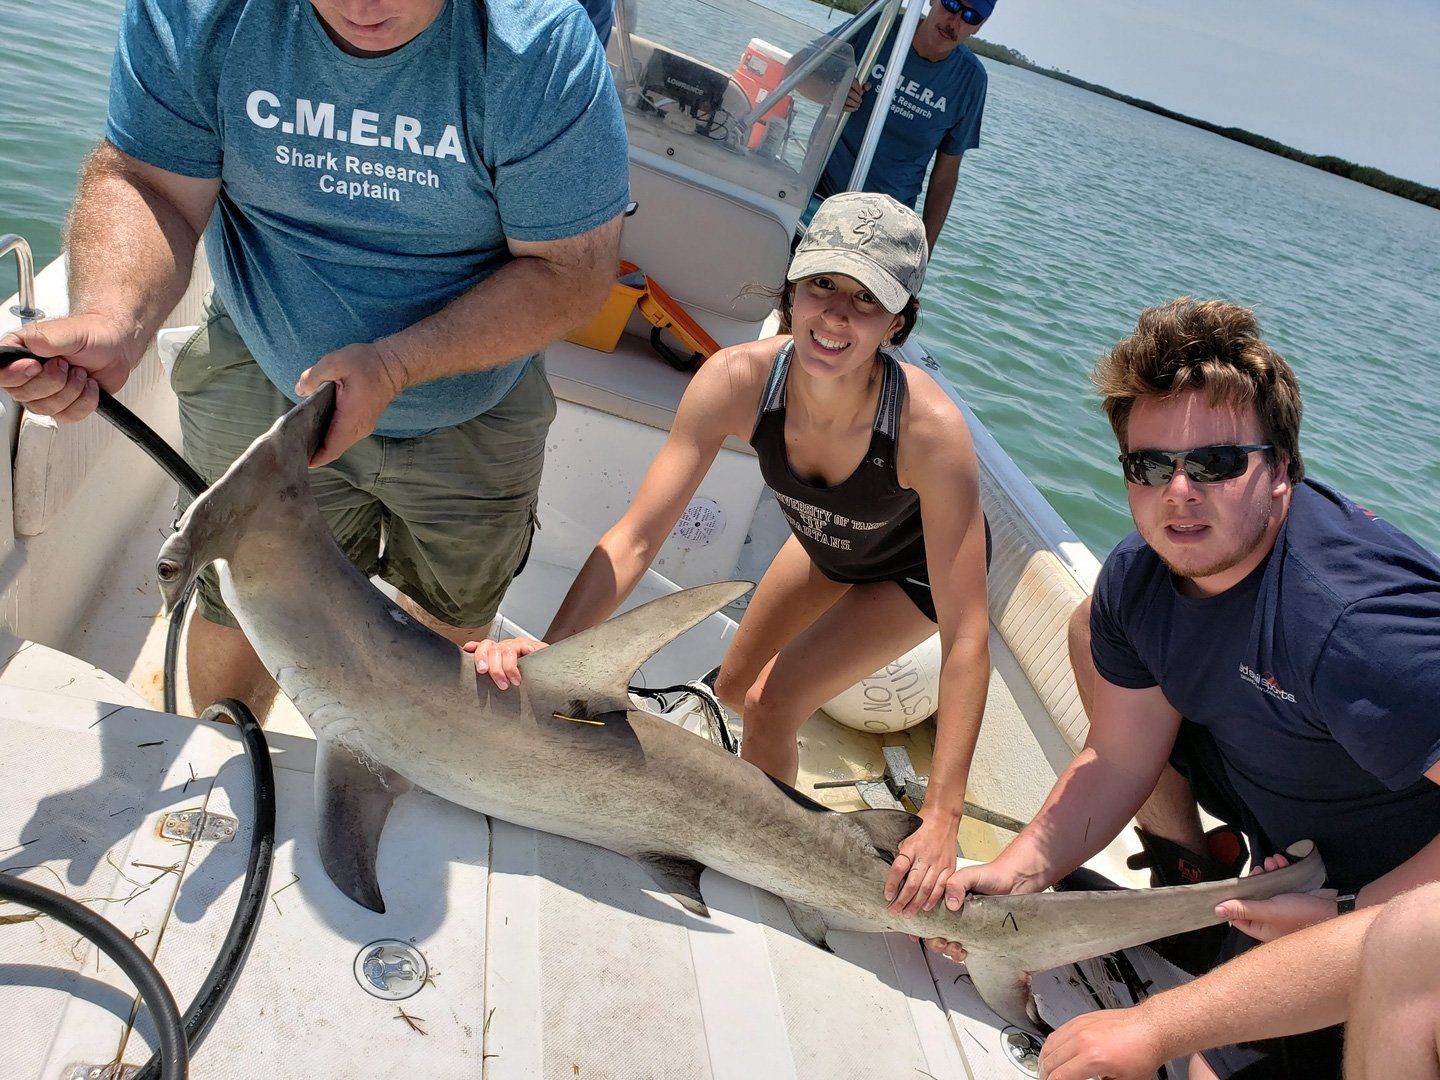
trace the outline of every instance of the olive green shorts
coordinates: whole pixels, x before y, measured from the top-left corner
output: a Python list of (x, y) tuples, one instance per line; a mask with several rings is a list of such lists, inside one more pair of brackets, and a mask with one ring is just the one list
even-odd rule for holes
[[(363, 572), (389, 582), (442, 622), (457, 627), (482, 627), (493, 619), (505, 590), (527, 558), (533, 534), (547, 431), (555, 413), (555, 401), (538, 358), (499, 404), (485, 414), (425, 436), (406, 439), (372, 435), (351, 448), (334, 463), (310, 471), (311, 489), (339, 545)], [(206, 304), (204, 321), (179, 352), (170, 376), (179, 404), (185, 458), (211, 483), (291, 405), (253, 359), (230, 318), (212, 297)], [(239, 628), (222, 600), (213, 566), (199, 579), (198, 610), (211, 622)], [(182, 491), (179, 510), (190, 501)]]

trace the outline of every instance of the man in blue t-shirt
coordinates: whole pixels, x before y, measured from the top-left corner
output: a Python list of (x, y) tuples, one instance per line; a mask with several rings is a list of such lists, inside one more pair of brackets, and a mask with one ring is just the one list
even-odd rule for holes
[[(914, 210), (929, 168), (929, 181), (921, 214), (932, 251), (951, 208), (963, 153), (978, 146), (988, 78), (982, 63), (964, 44), (993, 12), (994, 0), (933, 0), (930, 11), (916, 27), (863, 190), (885, 193)], [(874, 110), (880, 84), (900, 29), (897, 24), (890, 30), (871, 67), (853, 84), (845, 106), (850, 115), (814, 192), (819, 200), (847, 190), (863, 136)], [(861, 58), (873, 36), (874, 22), (849, 42), (855, 58)], [(810, 80), (801, 90), (827, 95), (834, 80)]]
[[(966, 893), (1032, 892), (1050, 886), (1110, 842), (1136, 811), (1142, 829), (1165, 841), (1174, 865), (1154, 864), (1166, 885), (1218, 875), (1195, 801), (1246, 836), (1254, 865), (1274, 869), (1278, 854), (1298, 840), (1314, 839), (1335, 890), (1252, 903), (1211, 963), (1242, 950), (1240, 931), (1267, 940), (1350, 909), (1378, 904), (1440, 874), (1440, 560), (1395, 528), (1322, 484), (1305, 479), (1298, 438), (1301, 408), (1297, 379), (1286, 361), (1260, 339), (1252, 312), (1232, 304), (1183, 299), (1142, 313), (1137, 331), (1100, 362), (1094, 376), (1118, 440), (1136, 532), (1119, 544), (1101, 570), (1092, 602), (1072, 626), (1072, 661), (1091, 721), (1090, 736), (1031, 825), (992, 863), (956, 872), (946, 901), (957, 908)], [(1192, 1062), (1190, 1076), (1339, 1077), (1338, 1028), (1309, 1035), (1220, 1048)]]
[[(68, 235), (71, 315), (20, 330), (14, 338), (52, 363), (20, 362), (0, 375), (0, 385), (33, 411), (73, 422), (93, 412), (98, 387), (118, 391), (185, 288), (201, 233), (215, 286), (204, 324), (178, 357), (171, 378), (179, 399), (186, 457), (211, 480), (285, 409), (329, 379), (338, 385), (336, 412), (312, 463), (312, 487), (337, 539), (361, 568), (394, 583), (407, 610), (453, 640), (482, 639), (509, 580), (528, 554), (547, 427), (555, 412), (539, 351), (598, 310), (614, 277), (621, 213), (628, 199), (627, 149), (621, 109), (593, 25), (575, 0), (393, 1), (379, 5), (330, 0), (127, 0), (116, 51), (105, 136), (83, 168)], [(236, 696), (262, 708), (275, 690), (210, 578), (204, 580), (188, 641), (192, 703)]]

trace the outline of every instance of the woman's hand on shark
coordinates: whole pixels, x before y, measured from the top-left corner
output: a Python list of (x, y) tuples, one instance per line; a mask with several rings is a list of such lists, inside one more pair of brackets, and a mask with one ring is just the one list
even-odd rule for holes
[[(954, 913), (960, 910), (968, 894), (1000, 895), (1038, 891), (1027, 875), (1007, 870), (998, 860), (990, 863), (982, 863), (961, 867), (947, 878), (944, 889), (946, 907)], [(938, 938), (926, 939), (927, 947), (942, 953), (956, 962), (963, 962), (967, 953), (962, 943)]]
[(521, 682), (521, 674), (518, 661), (522, 657), (547, 647), (547, 642), (524, 636), (502, 640), (486, 639), (480, 642), (468, 642), (462, 647), (465, 651), (474, 654), (477, 676), (489, 675), (499, 689), (503, 690)]
[(337, 459), (353, 445), (373, 433), (380, 416), (406, 385), (403, 366), (394, 353), (375, 344), (352, 344), (327, 354), (302, 373), (295, 387), (296, 394), (308, 397), (328, 381), (336, 383), (335, 410), (324, 438), (308, 464), (313, 468), (322, 466)]
[(932, 909), (944, 897), (946, 883), (955, 870), (957, 847), (955, 836), (958, 822), (943, 816), (927, 819), (922, 817), (922, 825), (902, 842), (884, 887), (884, 894), (892, 914), (907, 916)]

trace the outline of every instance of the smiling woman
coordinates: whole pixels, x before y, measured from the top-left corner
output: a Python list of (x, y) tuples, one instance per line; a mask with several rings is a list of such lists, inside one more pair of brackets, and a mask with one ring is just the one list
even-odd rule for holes
[(477, 670), (503, 689), (521, 681), (517, 658), (600, 624), (629, 595), (676, 523), (728, 437), (748, 439), (791, 532), (753, 596), (713, 685), (719, 698), (744, 716), (743, 756), (781, 782), (796, 783), (798, 728), (823, 704), (939, 631), (941, 657), (935, 753), (919, 829), (902, 842), (884, 893), (895, 912), (933, 909), (955, 865), (957, 831), (988, 683), (987, 528), (979, 504), (978, 466), (962, 414), (924, 372), (894, 360), (883, 348), (901, 342), (914, 325), (929, 252), (923, 223), (915, 213), (884, 194), (847, 193), (823, 202), (795, 251), (780, 300), (784, 334), (721, 350), (702, 366), (685, 392), (670, 434), (624, 516), (599, 540), (541, 642), (527, 637), (474, 644)]

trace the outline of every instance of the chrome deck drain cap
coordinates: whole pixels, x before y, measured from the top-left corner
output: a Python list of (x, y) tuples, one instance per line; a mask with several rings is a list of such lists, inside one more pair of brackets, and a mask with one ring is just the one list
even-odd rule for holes
[(1021, 1071), (1032, 1076), (1039, 1076), (1039, 1056), (1044, 1043), (1041, 1039), (1029, 1032), (1013, 1026), (1007, 1026), (1002, 1032), (1002, 1041), (1008, 1054)]
[(356, 955), (353, 966), (354, 976), (361, 987), (373, 996), (386, 1000), (402, 1000), (413, 996), (421, 989), (428, 975), (428, 965), (423, 955), (408, 943), (394, 939), (380, 939), (363, 947)]

